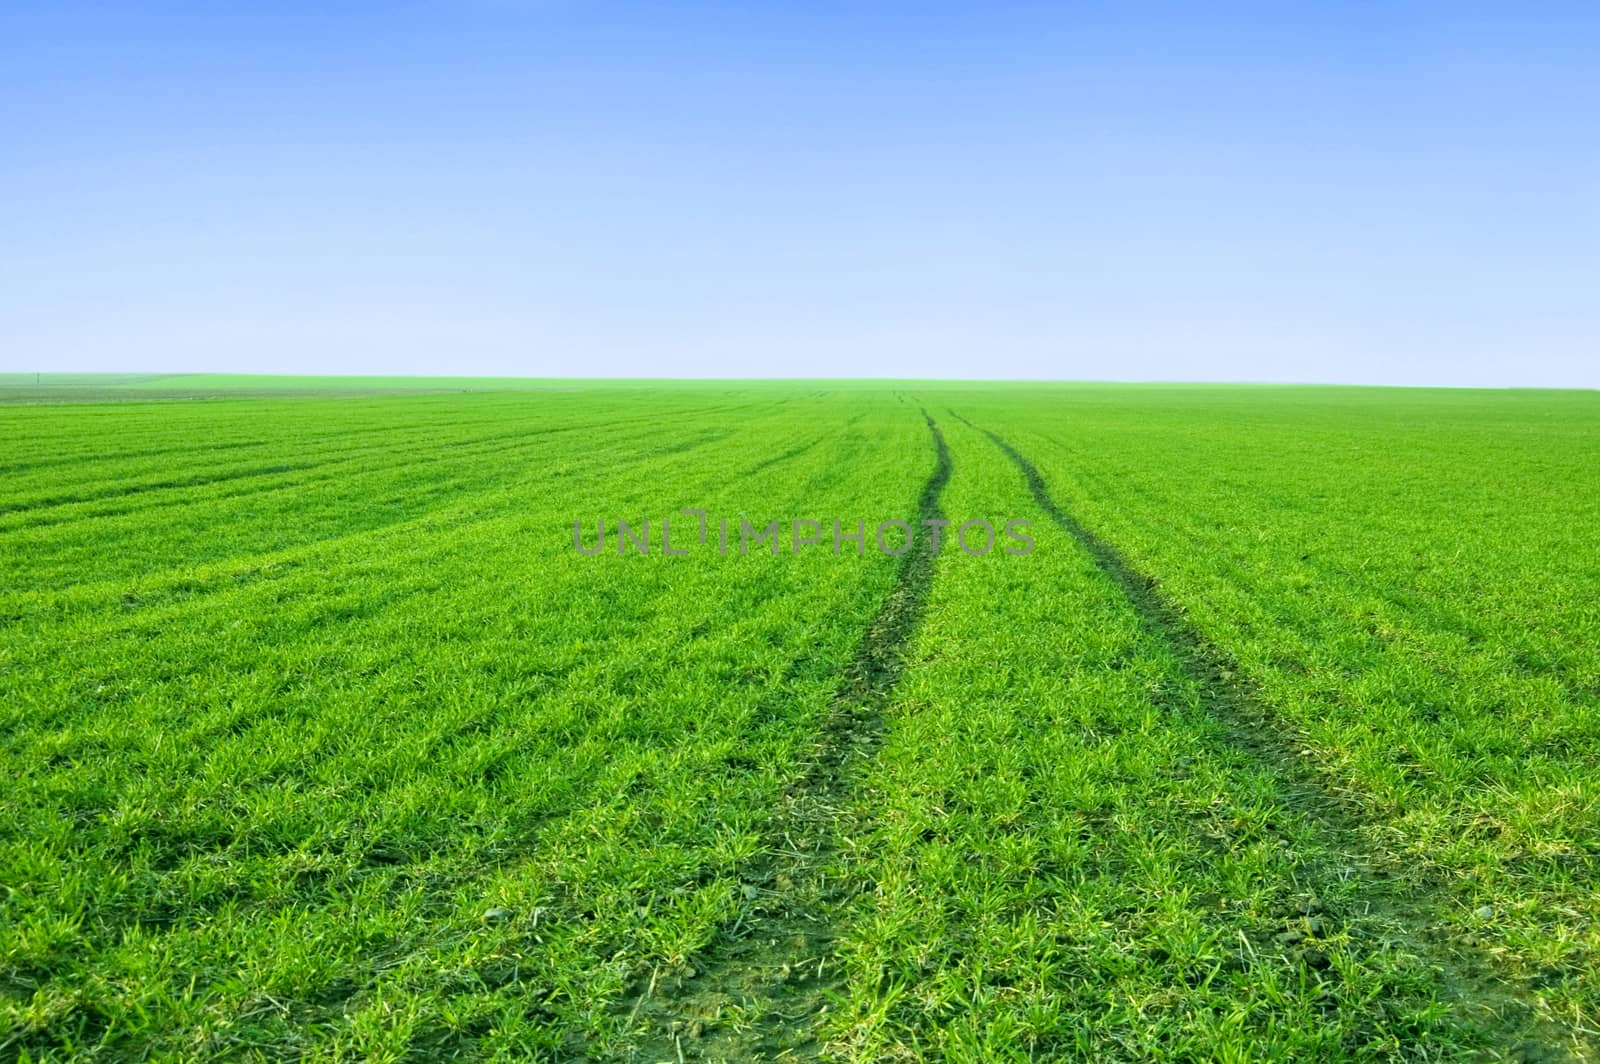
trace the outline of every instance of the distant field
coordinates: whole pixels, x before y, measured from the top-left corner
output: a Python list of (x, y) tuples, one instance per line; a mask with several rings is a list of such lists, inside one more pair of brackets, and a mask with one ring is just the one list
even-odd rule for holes
[[(406, 378), (75, 377), (0, 377), (0, 1059), (1096, 1060), (1593, 1059), (1600, 1039), (1600, 394), (1339, 388), (798, 382), (637, 383)], [(896, 519), (923, 531), (903, 554), (878, 549), (876, 526)], [(955, 529), (979, 518), (997, 531), (988, 552), (964, 551)], [(651, 529), (647, 554), (618, 543), (617, 519)], [(921, 521), (950, 521), (934, 554)], [(1032, 550), (1003, 532), (1020, 519)]]
[(120, 374), (0, 373), (0, 403), (145, 401), (167, 399), (333, 396), (568, 389), (572, 382), (519, 379), (427, 377), (278, 376), (238, 374)]

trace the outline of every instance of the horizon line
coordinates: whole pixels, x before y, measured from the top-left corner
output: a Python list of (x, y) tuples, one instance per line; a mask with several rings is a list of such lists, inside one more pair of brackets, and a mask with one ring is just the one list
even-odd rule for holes
[(1230, 379), (1161, 379), (997, 377), (897, 377), (853, 376), (733, 377), (711, 376), (617, 376), (501, 375), (466, 373), (362, 373), (313, 371), (288, 373), (198, 370), (170, 371), (123, 370), (63, 371), (0, 370), (0, 382), (12, 383), (5, 378), (32, 378), (41, 385), (51, 383), (43, 378), (117, 379), (124, 384), (146, 384), (165, 379), (195, 377), (282, 380), (313, 378), (330, 381), (501, 381), (615, 384), (642, 383), (713, 384), (724, 383), (755, 384), (810, 383), (824, 382), (899, 384), (1090, 385), (1139, 386), (1361, 388), (1470, 391), (1554, 391), (1589, 392), (1600, 391), (1598, 385), (1405, 383), (1348, 382), (1312, 380)]

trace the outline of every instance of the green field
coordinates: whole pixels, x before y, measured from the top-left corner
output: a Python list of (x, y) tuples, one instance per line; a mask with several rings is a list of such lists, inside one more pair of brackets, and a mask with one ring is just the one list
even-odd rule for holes
[[(0, 1060), (1341, 1060), (1586, 1060), (1600, 1055), (1600, 395), (1592, 392), (894, 382), (626, 382), (12, 375), (0, 384)], [(948, 519), (941, 549), (877, 550), (874, 527)], [(998, 532), (988, 553), (963, 550), (954, 530), (980, 518)], [(616, 521), (651, 529), (648, 553), (617, 544)], [(1026, 520), (1031, 552), (998, 533)]]

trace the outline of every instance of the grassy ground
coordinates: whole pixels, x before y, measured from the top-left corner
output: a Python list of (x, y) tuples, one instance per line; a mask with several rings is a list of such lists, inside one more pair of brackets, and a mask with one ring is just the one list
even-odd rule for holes
[(1361, 848), (1411, 889), (1436, 899), (1442, 937), (1491, 952), (1548, 1014), (1585, 1031), (1600, 1029), (1600, 935), (1592, 904), (1600, 876), (1600, 766), (1593, 755), (1600, 722), (1600, 572), (1593, 531), (1600, 519), (1600, 427), (1594, 395), (1582, 393), (1351, 393), (1290, 392), (1274, 404), (1249, 404), (1247, 395), (1193, 396), (1175, 392), (1145, 401), (1138, 420), (1111, 404), (1040, 414), (1031, 404), (997, 404), (985, 415), (1032, 448), (1053, 491), (1097, 534), (1116, 545), (1268, 712), (1328, 788), (1358, 816)]
[[(1, 382), (0, 693), (0, 1056), (28, 1059), (930, 1059), (1584, 1059), (1600, 1037), (1598, 772), (1600, 400), (1587, 393), (915, 384), (534, 382), (155, 378)], [(875, 522), (936, 517), (1031, 520), (1032, 554), (873, 550)], [(826, 521), (823, 546), (739, 552), (739, 519)], [(616, 552), (614, 519), (653, 523), (649, 555)], [(832, 519), (868, 521), (867, 550), (833, 549)], [(613, 533), (600, 556), (574, 550), (573, 521), (592, 545), (596, 518)], [(678, 557), (661, 554), (660, 519), (672, 515)], [(720, 553), (718, 517), (732, 520), (732, 550)]]

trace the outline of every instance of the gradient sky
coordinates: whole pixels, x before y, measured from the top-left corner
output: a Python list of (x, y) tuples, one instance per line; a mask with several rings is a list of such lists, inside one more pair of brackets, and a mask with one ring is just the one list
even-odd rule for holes
[(623, 376), (846, 376), (1305, 381), (1600, 386), (1600, 4), (1399, 4), (613, 3), (558, 0), (193, 4), (13, 0), (0, 5), (0, 370), (213, 371)]

